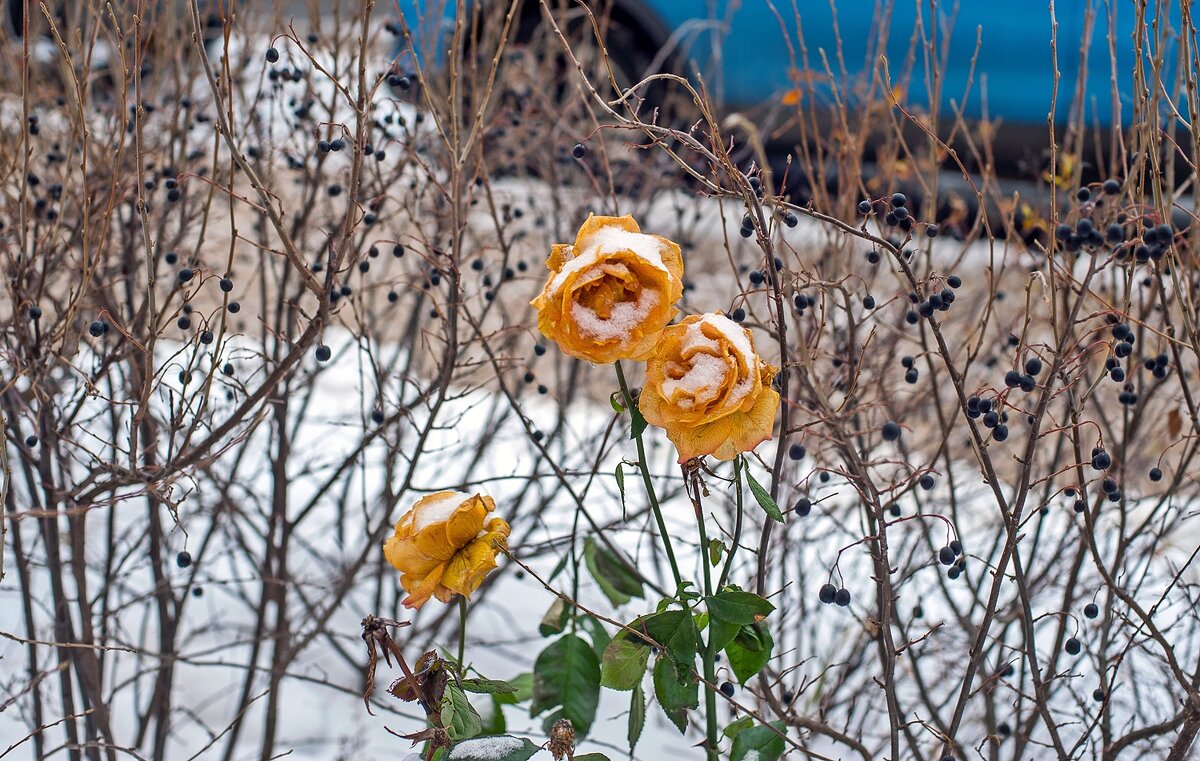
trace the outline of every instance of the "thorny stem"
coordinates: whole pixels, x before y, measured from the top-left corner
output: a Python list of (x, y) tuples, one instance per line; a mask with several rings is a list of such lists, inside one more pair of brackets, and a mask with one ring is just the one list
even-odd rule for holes
[[(638, 465), (651, 507), (671, 569), (675, 583), (675, 596), (682, 585), (682, 577), (674, 553), (670, 536), (666, 527), (658, 500), (649, 471), (642, 434), (639, 430), (634, 436), (638, 455)], [(627, 409), (632, 412), (636, 409), (634, 401), (626, 380), (620, 361), (616, 361), (614, 365), (619, 383)]]

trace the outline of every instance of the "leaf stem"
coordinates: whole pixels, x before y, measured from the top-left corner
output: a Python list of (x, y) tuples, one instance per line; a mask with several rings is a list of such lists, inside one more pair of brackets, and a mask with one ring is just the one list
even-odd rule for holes
[[(676, 586), (675, 595), (677, 596), (682, 585), (682, 579), (673, 549), (649, 471), (642, 434), (634, 425), (634, 437), (638, 455), (638, 465), (651, 507), (671, 569)], [(634, 402), (619, 359), (614, 364), (618, 380), (626, 405), (632, 416), (637, 409)]]

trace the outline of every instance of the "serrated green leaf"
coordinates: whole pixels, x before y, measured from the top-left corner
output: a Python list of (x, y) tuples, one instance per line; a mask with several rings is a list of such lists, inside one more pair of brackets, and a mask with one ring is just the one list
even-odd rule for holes
[(631, 427), (630, 440), (634, 440), (641, 436), (648, 424), (641, 412), (636, 402), (630, 407), (631, 419)]
[(538, 630), (542, 637), (549, 637), (563, 632), (567, 624), (569, 608), (562, 598), (556, 597), (539, 624)]
[(773, 611), (774, 607), (770, 602), (755, 594), (735, 589), (728, 589), (705, 599), (711, 619), (709, 636), (714, 646), (718, 651), (728, 646), (745, 626), (751, 625), (763, 619)]
[(731, 739), (741, 732), (754, 726), (754, 719), (749, 716), (744, 716), (727, 725), (723, 730), (724, 736)]
[(643, 597), (643, 580), (639, 574), (612, 552), (595, 541), (589, 536), (584, 543), (584, 560), (591, 574), (604, 594), (614, 606), (620, 606), (635, 597), (639, 598)]
[(738, 625), (729, 623), (719, 619), (713, 619), (709, 622), (708, 633), (709, 641), (716, 651), (725, 649), (734, 639), (742, 628)]
[(767, 600), (753, 593), (734, 589), (728, 589), (706, 598), (706, 606), (713, 619), (741, 626), (753, 624), (765, 618), (774, 610), (774, 606)]
[(593, 723), (599, 698), (600, 680), (600, 663), (593, 649), (583, 638), (573, 634), (567, 634), (550, 644), (535, 660), (531, 716), (537, 716), (548, 710), (561, 706), (563, 717), (570, 719), (579, 735), (585, 735)]
[(512, 693), (516, 693), (516, 687), (510, 683), (502, 680), (496, 680), (481, 678), (468, 678), (460, 680), (460, 685), (465, 692), (474, 693), (497, 694)]
[(533, 677), (532, 673), (525, 672), (509, 680), (509, 684), (516, 690), (512, 693), (499, 693), (494, 696), (499, 702), (506, 705), (515, 704), (529, 700), (532, 694)]
[(683, 610), (670, 610), (639, 618), (631, 627), (637, 629), (639, 624), (652, 639), (662, 645), (670, 656), (683, 666), (690, 669), (694, 662), (697, 651), (697, 635), (695, 623), (690, 612)]
[(759, 623), (749, 626), (742, 627), (733, 641), (728, 644), (724, 650), (728, 658), (730, 667), (742, 685), (762, 670), (770, 659), (773, 647), (773, 640), (765, 624)]
[(642, 642), (627, 638), (616, 637), (610, 641), (604, 651), (601, 667), (601, 685), (611, 689), (625, 691), (634, 689), (639, 686), (646, 671), (650, 647)]
[(758, 504), (770, 518), (780, 523), (784, 522), (783, 516), (778, 506), (767, 490), (757, 482), (747, 468), (746, 476), (749, 487)]
[(452, 740), (461, 741), (478, 735), (482, 730), (482, 722), (478, 714), (470, 703), (466, 695), (453, 681), (446, 685), (445, 695), (440, 708), (440, 720)]
[(644, 728), (646, 713), (646, 701), (643, 688), (640, 681), (633, 689), (627, 731), (627, 738), (631, 757)]
[[(777, 761), (782, 755), (786, 749), (785, 740), (769, 728), (761, 725), (752, 727), (740, 732), (734, 737), (731, 750), (730, 761), (743, 761), (750, 756), (756, 761)], [(781, 732), (786, 732), (786, 726), (781, 722), (771, 722), (773, 726)]]
[(653, 675), (655, 694), (660, 706), (666, 715), (682, 734), (687, 730), (687, 710), (698, 708), (699, 702), (698, 678), (690, 663), (679, 670), (668, 657), (660, 656), (654, 666)]
[(459, 742), (450, 747), (444, 758), (450, 761), (526, 761), (542, 748), (527, 739), (502, 734), (484, 737), (479, 737)]

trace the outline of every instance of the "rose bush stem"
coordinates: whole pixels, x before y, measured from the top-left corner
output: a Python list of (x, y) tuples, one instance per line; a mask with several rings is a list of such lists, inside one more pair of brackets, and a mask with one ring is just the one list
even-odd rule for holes
[(735, 511), (735, 521), (733, 533), (721, 575), (717, 586), (718, 590), (724, 587), (729, 577), (734, 557), (739, 547), (743, 527), (744, 509), (743, 481), (742, 472), (745, 468), (744, 457), (739, 457), (734, 460)]
[[(671, 569), (676, 586), (675, 596), (682, 585), (682, 577), (674, 554), (670, 536), (665, 525), (656, 493), (649, 472), (642, 432), (638, 431), (634, 437), (638, 455), (638, 465), (651, 507)], [(627, 408), (632, 414), (636, 407), (622, 368), (621, 363), (618, 359), (614, 364), (618, 380)]]
[(460, 668), (460, 672), (465, 673), (465, 649), (467, 618), (467, 597), (459, 596), (459, 611), (460, 615), (458, 639), (457, 661)]
[[(706, 744), (706, 754), (709, 761), (715, 761), (719, 758), (718, 749), (718, 727), (715, 692), (712, 686), (715, 682), (715, 653), (711, 621), (710, 622), (702, 655), (704, 678), (707, 688), (705, 692)], [(692, 475), (690, 488), (700, 540), (701, 560), (705, 598), (710, 598), (713, 594), (710, 564), (708, 554), (708, 540), (701, 505), (698, 480)], [(685, 479), (690, 478), (685, 470)]]

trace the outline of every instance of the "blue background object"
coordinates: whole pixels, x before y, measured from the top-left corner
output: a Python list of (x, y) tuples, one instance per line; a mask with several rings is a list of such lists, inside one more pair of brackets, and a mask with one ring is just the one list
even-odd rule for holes
[[(806, 102), (830, 103), (835, 96), (850, 100), (882, 97), (883, 83), (870, 76), (878, 57), (885, 53), (892, 83), (907, 82), (900, 90), (903, 104), (927, 109), (936, 86), (925, 60), (926, 42), (932, 37), (945, 62), (938, 103), (943, 120), (951, 119), (956, 104), (968, 119), (990, 118), (1018, 124), (1045, 125), (1053, 100), (1054, 81), (1049, 0), (1010, 0), (1004, 3), (965, 0), (938, 2), (937, 19), (931, 18), (927, 0), (686, 0), (618, 0), (647, 21), (653, 36), (663, 35), (687, 65), (687, 74), (699, 70), (711, 95), (727, 109), (746, 109), (776, 102), (793, 89)], [(1112, 126), (1114, 113), (1111, 77), (1116, 73), (1122, 123), (1131, 122), (1136, 12), (1130, 0), (1056, 0), (1059, 82), (1055, 122), (1066, 124), (1075, 97), (1089, 10), (1093, 15), (1086, 66), (1085, 115), (1087, 125)], [(402, 0), (401, 4), (422, 60), (440, 62), (454, 21), (454, 2)], [(1171, 3), (1171, 32), (1165, 60), (1171, 63), (1177, 51), (1179, 4)], [(1109, 52), (1109, 29), (1114, 30), (1115, 66)], [(879, 30), (888, 32), (881, 50)], [(1163, 75), (1170, 82), (1172, 66)], [(400, 54), (402, 68), (408, 55)]]

